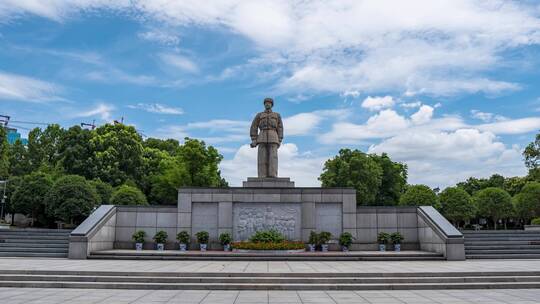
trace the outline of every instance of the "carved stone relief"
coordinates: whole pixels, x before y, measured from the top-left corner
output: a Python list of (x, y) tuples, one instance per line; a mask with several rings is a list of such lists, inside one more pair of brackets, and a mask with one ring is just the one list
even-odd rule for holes
[(270, 203), (235, 203), (233, 209), (233, 238), (237, 241), (241, 241), (246, 240), (257, 231), (264, 230), (275, 229), (282, 233), (289, 240), (299, 240), (301, 236), (301, 208), (300, 204)]

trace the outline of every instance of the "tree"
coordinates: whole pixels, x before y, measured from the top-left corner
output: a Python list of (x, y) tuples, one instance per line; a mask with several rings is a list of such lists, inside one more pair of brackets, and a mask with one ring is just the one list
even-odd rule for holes
[(513, 202), (517, 215), (523, 219), (525, 223), (528, 223), (530, 219), (540, 216), (540, 182), (529, 182), (522, 188), (521, 192), (513, 197)]
[(476, 210), (471, 197), (466, 191), (458, 187), (449, 187), (440, 193), (439, 198), (441, 205), (442, 214), (455, 225), (459, 228), (459, 221), (467, 221), (475, 216)]
[(44, 131), (37, 127), (29, 132), (28, 141), (28, 154), (30, 163), (34, 171), (40, 168), (54, 168), (61, 157), (58, 152), (58, 146), (60, 145), (61, 139), (65, 130), (61, 128), (58, 124), (47, 125)]
[(143, 153), (142, 138), (137, 132), (134, 127), (121, 124), (106, 124), (96, 129), (95, 134), (90, 141), (91, 148), (93, 152), (93, 158), (92, 160), (94, 171), (92, 178), (98, 178), (105, 182), (109, 183), (113, 186), (121, 185), (130, 179), (138, 183), (140, 182), (140, 178), (143, 174), (142, 170), (143, 160)]
[(508, 192), (511, 196), (514, 196), (520, 192), (527, 182), (528, 181), (527, 177), (516, 177), (518, 176), (514, 177), (506, 178), (503, 185), (503, 189)]
[(30, 173), (32, 170), (27, 149), (18, 138), (9, 148), (9, 165), (10, 163), (9, 174), (12, 176), (22, 176)]
[(82, 222), (100, 203), (100, 198), (95, 188), (84, 177), (75, 175), (65, 175), (57, 180), (45, 198), (46, 210), (50, 217), (64, 221), (62, 222), (73, 224)]
[(319, 178), (323, 187), (351, 187), (357, 190), (357, 202), (362, 205), (370, 205), (374, 204), (380, 187), (382, 183), (383, 170), (379, 164), (375, 160), (359, 150), (341, 149), (338, 155), (333, 158), (326, 161), (322, 172)]
[(223, 158), (214, 147), (210, 146), (207, 147), (204, 141), (200, 141), (195, 139), (185, 138), (185, 142), (178, 150), (178, 161), (184, 163), (188, 174), (189, 180), (182, 186), (197, 186), (224, 187), (228, 185), (220, 175), (219, 164)]
[(172, 156), (177, 154), (180, 145), (178, 141), (174, 139), (168, 139), (164, 140), (155, 138), (147, 138), (144, 142), (143, 144), (145, 148), (147, 148), (156, 149), (167, 153)]
[(32, 226), (35, 220), (43, 224), (46, 223), (46, 218), (44, 218), (45, 212), (45, 206), (43, 198), (45, 198), (53, 183), (51, 177), (44, 173), (38, 172), (34, 172), (23, 177), (20, 185), (13, 194), (11, 204), (14, 212), (32, 216)]
[(73, 126), (64, 132), (60, 143), (58, 147), (58, 152), (60, 156), (60, 163), (62, 167), (67, 174), (71, 174), (83, 176), (88, 179), (92, 179), (97, 175), (96, 171), (96, 167), (94, 163), (94, 151), (91, 146), (91, 143), (95, 133), (91, 130), (83, 129), (79, 126)]
[(540, 133), (536, 135), (535, 141), (531, 142), (524, 150), (523, 155), (525, 159), (525, 165), (531, 170), (538, 169), (540, 166)]
[(147, 199), (144, 194), (138, 189), (134, 187), (126, 185), (122, 185), (115, 190), (111, 198), (111, 204), (116, 205), (148, 205)]
[(95, 189), (100, 199), (100, 204), (110, 204), (111, 198), (112, 195), (114, 190), (112, 186), (98, 179), (97, 179), (89, 181), (89, 182)]
[(473, 200), (476, 206), (479, 215), (487, 218), (491, 218), (494, 223), (494, 228), (497, 229), (497, 223), (500, 219), (504, 219), (512, 215), (513, 211), (513, 206), (511, 200), (511, 196), (504, 190), (500, 188), (493, 187), (489, 187), (476, 192), (474, 196), (473, 195)]
[(5, 127), (0, 125), (0, 180), (6, 180), (9, 174), (9, 167), (10, 169), (8, 153), (9, 145), (7, 139), (7, 131)]
[(381, 156), (372, 154), (368, 155), (379, 164), (383, 171), (381, 185), (376, 197), (375, 202), (376, 205), (389, 206), (394, 206), (399, 204), (400, 196), (404, 193), (407, 182), (407, 166), (401, 163), (392, 161), (385, 152)]
[(401, 196), (400, 201), (400, 205), (405, 206), (432, 206), (436, 208), (436, 209), (440, 209), (440, 206), (437, 195), (435, 193), (432, 189), (425, 185), (413, 185), (409, 186), (405, 193)]
[(169, 204), (173, 205), (177, 203), (178, 188), (189, 183), (190, 177), (187, 169), (184, 163), (180, 162), (178, 158), (169, 158), (163, 160), (160, 164), (160, 170), (162, 173), (153, 177), (152, 186), (150, 197), (153, 202), (160, 204)]

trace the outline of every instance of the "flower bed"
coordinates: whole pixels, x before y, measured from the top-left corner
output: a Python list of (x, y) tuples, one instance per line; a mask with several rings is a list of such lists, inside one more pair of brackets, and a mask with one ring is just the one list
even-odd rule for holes
[(296, 250), (305, 249), (305, 244), (302, 242), (290, 242), (292, 241), (274, 242), (276, 243), (270, 242), (266, 243), (260, 242), (254, 242), (246, 241), (244, 242), (235, 242), (231, 244), (233, 249), (248, 250)]

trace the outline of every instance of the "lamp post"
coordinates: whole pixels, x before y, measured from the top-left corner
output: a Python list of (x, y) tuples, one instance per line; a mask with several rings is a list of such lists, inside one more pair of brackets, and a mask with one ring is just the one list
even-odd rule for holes
[(4, 219), (4, 212), (6, 201), (6, 196), (7, 180), (3, 180), (5, 181), (0, 181), (0, 184), (3, 184), (3, 191), (0, 203), (0, 219)]

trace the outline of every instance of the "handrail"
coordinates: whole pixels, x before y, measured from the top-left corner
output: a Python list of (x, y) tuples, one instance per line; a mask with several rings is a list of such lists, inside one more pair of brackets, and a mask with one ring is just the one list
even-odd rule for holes
[(463, 234), (458, 230), (445, 218), (434, 208), (431, 206), (421, 206), (417, 208), (422, 216), (429, 220), (430, 224), (434, 225), (437, 231), (441, 233), (443, 237), (448, 238), (463, 238)]
[(71, 232), (71, 236), (87, 236), (101, 223), (108, 218), (111, 213), (115, 211), (115, 205), (102, 205), (97, 209), (87, 218), (75, 229)]

